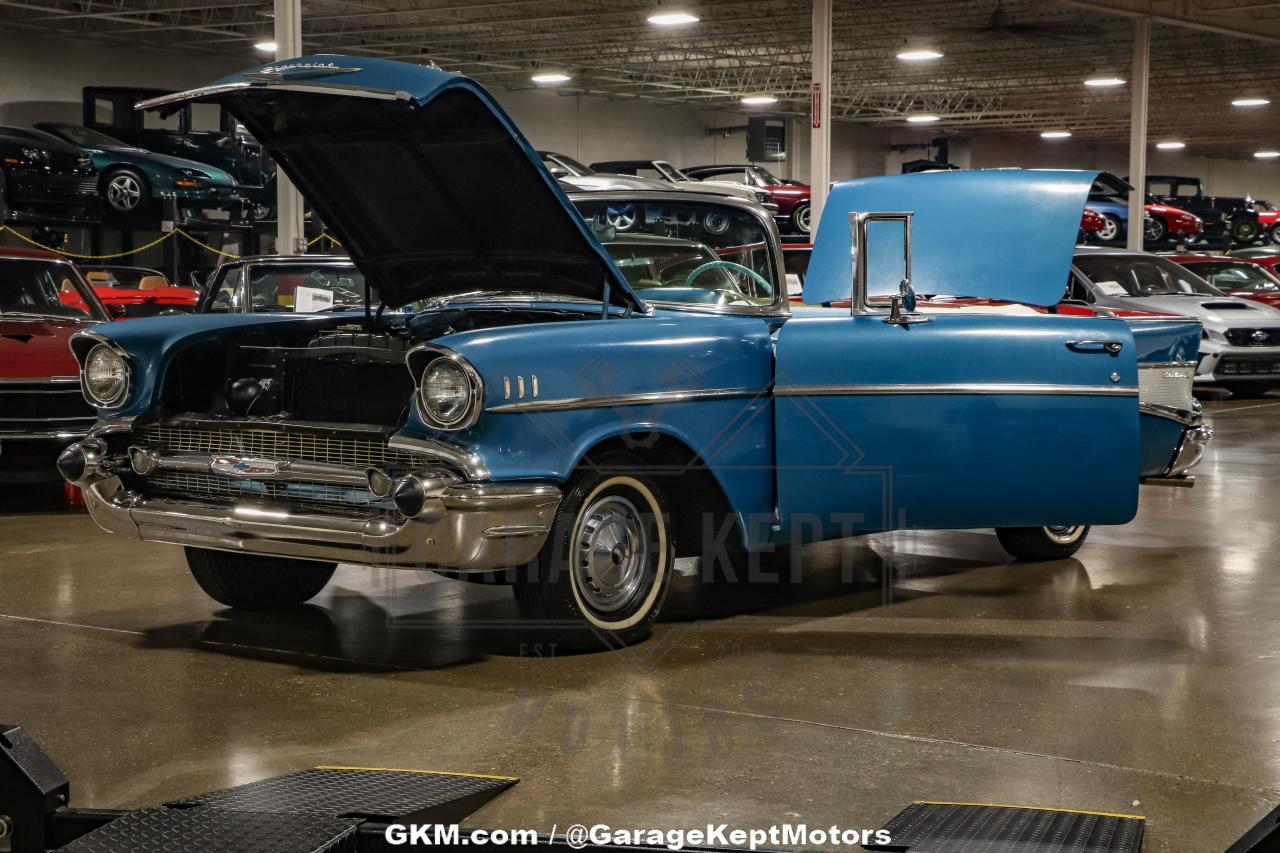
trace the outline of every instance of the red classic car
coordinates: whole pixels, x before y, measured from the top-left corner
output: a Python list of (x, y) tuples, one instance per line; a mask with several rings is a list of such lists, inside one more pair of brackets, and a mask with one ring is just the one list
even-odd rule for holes
[(811, 190), (809, 186), (797, 182), (780, 179), (761, 166), (744, 164), (740, 165), (701, 165), (682, 170), (685, 174), (698, 180), (707, 179), (732, 180), (767, 192), (778, 207), (776, 218), (781, 230), (807, 235), (812, 233), (810, 202)]
[(1280, 281), (1272, 271), (1256, 260), (1228, 256), (1199, 254), (1177, 254), (1168, 256), (1170, 260), (1186, 268), (1228, 295), (1251, 300), (1274, 306), (1280, 307)]
[(79, 380), (79, 368), (67, 344), (73, 334), (110, 319), (106, 310), (73, 263), (55, 253), (23, 248), (0, 248), (0, 486), (54, 486), (61, 493), (61, 478), (54, 464), (61, 449), (84, 435), (96, 420), (96, 412), (82, 397)]
[(1255, 204), (1255, 209), (1258, 215), (1258, 221), (1260, 226), (1273, 243), (1280, 244), (1280, 211), (1273, 209), (1269, 203), (1259, 202)]
[(114, 318), (132, 318), (175, 313), (195, 313), (202, 294), (196, 289), (172, 285), (162, 273), (148, 268), (121, 266), (93, 266), (81, 265), (81, 270), (96, 294)]
[(1106, 225), (1106, 221), (1100, 213), (1086, 206), (1083, 212), (1080, 228), (1080, 234), (1078, 240), (1081, 243), (1087, 242), (1091, 237), (1104, 229)]

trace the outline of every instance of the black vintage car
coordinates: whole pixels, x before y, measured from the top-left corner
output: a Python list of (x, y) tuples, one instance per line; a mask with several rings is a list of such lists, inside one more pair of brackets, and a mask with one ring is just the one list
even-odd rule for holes
[(1213, 196), (1205, 194), (1201, 180), (1197, 177), (1158, 175), (1148, 175), (1146, 179), (1147, 193), (1168, 204), (1188, 211), (1203, 220), (1203, 241), (1207, 243), (1220, 243), (1240, 245), (1251, 245), (1265, 235), (1257, 212), (1246, 198)]
[(98, 174), (88, 153), (37, 130), (0, 126), (0, 221), (53, 222), (93, 222), (99, 219)]
[(137, 102), (166, 94), (165, 90), (125, 87), (85, 87), (82, 94), (83, 125), (142, 149), (211, 165), (228, 173), (237, 181), (239, 195), (253, 203), (255, 220), (273, 219), (276, 198), (274, 162), (264, 154), (261, 147), (227, 112), (216, 106), (188, 104), (171, 116), (163, 118), (133, 109)]

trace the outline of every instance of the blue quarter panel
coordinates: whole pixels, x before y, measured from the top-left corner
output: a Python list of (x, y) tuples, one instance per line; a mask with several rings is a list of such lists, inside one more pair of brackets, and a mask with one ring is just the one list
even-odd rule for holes
[(1139, 363), (1162, 363), (1193, 362), (1197, 360), (1202, 327), (1199, 321), (1191, 319), (1153, 319), (1125, 318), (1133, 333)]
[(1164, 473), (1170, 464), (1185, 432), (1185, 427), (1176, 421), (1148, 414), (1143, 414), (1139, 417), (1142, 442), (1140, 467), (1142, 476), (1158, 476)]
[[(1071, 523), (1114, 524), (1128, 522), (1136, 511), (1139, 449), (1134, 348), (1128, 327), (1120, 320), (1043, 316), (935, 315), (932, 323), (903, 328), (884, 323), (881, 317), (828, 314), (794, 317), (779, 334), (776, 408), (779, 506), (782, 523), (796, 539), (809, 539), (897, 528), (957, 528)], [(1134, 396), (1042, 394), (918, 393), (785, 395), (785, 389), (806, 386), (953, 385), (957, 383), (1047, 384), (1131, 390)], [(1069, 350), (1067, 340), (1119, 339), (1125, 345), (1120, 356)]]

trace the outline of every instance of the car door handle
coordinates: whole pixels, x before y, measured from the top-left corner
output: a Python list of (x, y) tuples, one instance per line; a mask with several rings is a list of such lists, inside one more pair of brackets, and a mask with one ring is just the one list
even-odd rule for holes
[(1073, 340), (1066, 343), (1067, 348), (1077, 352), (1104, 352), (1114, 356), (1122, 352), (1123, 342), (1116, 340)]

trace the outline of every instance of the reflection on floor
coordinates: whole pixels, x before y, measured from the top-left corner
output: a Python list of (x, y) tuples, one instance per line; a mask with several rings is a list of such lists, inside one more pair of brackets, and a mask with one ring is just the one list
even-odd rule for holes
[(1280, 400), (1206, 403), (1218, 437), (1193, 490), (1144, 488), (1139, 519), (1124, 528), (1098, 529), (1076, 559), (1037, 565), (1010, 564), (989, 532), (901, 533), (806, 549), (799, 577), (747, 588), (678, 579), (665, 618), (647, 644), (607, 654), (565, 657), (519, 622), (507, 588), (446, 581), (432, 575), (343, 568), (313, 608), (285, 618), (230, 613), (205, 600), (186, 574), (178, 548), (134, 544), (99, 533), (84, 514), (0, 515), (0, 658), (5, 676), (3, 717), (26, 727), (72, 776), (79, 804), (116, 807), (153, 802), (324, 763), (515, 774), (524, 781), (473, 818), (477, 825), (539, 828), (598, 822), (631, 827), (727, 824), (747, 828), (786, 822), (875, 828), (913, 799), (1059, 806), (1148, 815), (1147, 851), (1221, 851), (1280, 799), (1280, 564)]

